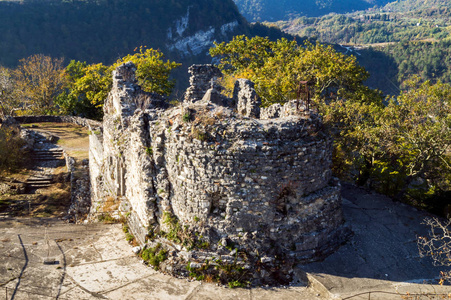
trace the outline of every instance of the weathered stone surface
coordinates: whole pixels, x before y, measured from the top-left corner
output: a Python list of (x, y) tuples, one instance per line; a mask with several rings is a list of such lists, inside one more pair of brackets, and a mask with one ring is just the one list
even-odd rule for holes
[(10, 116), (6, 116), (5, 118), (0, 118), (0, 128), (5, 127), (12, 128), (18, 131), (20, 126), (17, 120), (14, 118)]
[[(106, 197), (121, 198), (123, 210), (128, 212), (131, 229), (141, 243), (145, 243), (147, 232), (172, 231), (168, 216), (172, 216), (187, 232), (196, 233), (207, 249), (191, 251), (193, 264), (202, 264), (214, 257), (248, 266), (252, 269), (263, 254), (267, 271), (255, 274), (254, 282), (261, 283), (280, 271), (288, 279), (290, 267), (274, 261), (275, 257), (285, 257), (288, 263), (291, 257), (303, 262), (320, 259), (329, 254), (343, 242), (349, 232), (342, 227), (343, 220), (339, 182), (332, 178), (331, 169), (332, 140), (322, 131), (322, 120), (313, 112), (294, 113), (292, 103), (286, 104), (280, 113), (286, 117), (264, 120), (249, 117), (258, 116), (258, 97), (249, 82), (242, 81), (236, 98), (245, 112), (237, 114), (230, 108), (216, 104), (212, 101), (187, 102), (182, 106), (166, 109), (156, 105), (146, 110), (134, 109), (134, 98), (139, 88), (133, 80), (124, 82), (123, 70), (132, 70), (132, 66), (121, 66), (115, 71), (113, 88), (105, 104), (103, 140), (93, 135), (90, 160), (92, 187), (98, 189), (93, 195), (92, 213), (96, 212)], [(173, 254), (164, 265), (165, 270), (172, 273), (186, 274), (186, 267), (180, 265), (184, 260)], [(188, 249), (161, 238), (157, 242), (161, 242), (173, 253)], [(211, 67), (204, 68), (196, 66), (195, 70), (211, 79)], [(248, 254), (248, 261), (236, 260), (237, 251)]]
[(222, 72), (216, 67), (212, 65), (192, 65), (188, 70), (190, 77), (190, 87), (186, 90), (184, 102), (194, 102), (202, 100), (207, 90), (211, 88), (212, 82), (216, 82), (218, 78), (222, 77)]
[(260, 119), (264, 119), (285, 118), (289, 116), (295, 116), (303, 113), (307, 111), (305, 105), (303, 101), (292, 100), (282, 105), (278, 104), (274, 104), (268, 107), (261, 109), (261, 114)]
[(213, 87), (207, 90), (205, 94), (202, 99), (202, 102), (206, 104), (213, 104), (228, 107), (231, 105), (231, 100), (233, 99), (230, 99), (224, 96), (215, 88), (213, 83)]
[(89, 169), (88, 165), (83, 164), (83, 166), (80, 166), (78, 171), (76, 170), (75, 165), (75, 159), (71, 157), (66, 153), (64, 153), (67, 168), (70, 174), (71, 196), (71, 204), (68, 210), (68, 214), (65, 219), (71, 222), (78, 223), (83, 222), (86, 218), (90, 211), (91, 205), (91, 186), (90, 182)]
[(237, 104), (238, 113), (245, 117), (260, 118), (260, 112), (261, 100), (254, 88), (254, 83), (247, 79), (238, 79), (235, 83), (233, 95), (233, 98)]

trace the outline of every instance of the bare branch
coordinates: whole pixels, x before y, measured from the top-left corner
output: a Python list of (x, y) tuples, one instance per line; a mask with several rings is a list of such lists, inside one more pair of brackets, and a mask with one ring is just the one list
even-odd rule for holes
[[(422, 224), (428, 225), (430, 228), (429, 237), (418, 237), (417, 241), (420, 257), (431, 257), (435, 266), (451, 266), (451, 219), (443, 223), (436, 218), (426, 218)], [(451, 284), (451, 271), (441, 271), (441, 284), (448, 280)]]

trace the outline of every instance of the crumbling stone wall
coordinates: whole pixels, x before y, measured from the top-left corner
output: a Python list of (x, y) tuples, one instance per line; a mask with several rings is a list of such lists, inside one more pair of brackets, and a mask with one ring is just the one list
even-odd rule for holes
[(222, 77), (221, 71), (216, 67), (212, 65), (193, 65), (189, 67), (188, 71), (191, 76), (189, 80), (190, 86), (185, 93), (185, 97), (184, 101), (188, 103), (191, 102), (195, 102), (201, 100), (205, 94), (207, 90), (211, 88), (212, 81), (215, 82), (218, 78)]
[[(343, 242), (349, 232), (343, 226), (339, 182), (332, 178), (331, 167), (332, 140), (323, 132), (321, 118), (310, 110), (295, 114), (298, 108), (289, 103), (274, 110), (285, 117), (259, 119), (258, 98), (249, 82), (241, 80), (234, 98), (219, 105), (207, 97), (193, 96), (200, 80), (193, 78), (185, 104), (167, 109), (158, 100), (150, 101), (147, 110), (136, 109), (133, 98), (143, 94), (133, 78), (134, 66), (128, 63), (117, 68), (113, 75), (113, 87), (105, 104), (103, 150), (98, 149), (102, 140), (95, 140), (97, 157), (102, 157), (102, 163), (96, 163), (96, 172), (91, 171), (91, 180), (101, 191), (92, 195), (113, 196), (121, 200), (130, 218), (132, 231), (142, 243), (150, 229), (152, 235), (170, 229), (166, 216), (172, 216), (189, 231), (196, 232), (208, 246), (202, 253), (194, 255), (196, 248), (186, 256), (186, 248), (179, 246), (172, 249), (183, 252), (185, 256), (173, 255), (164, 269), (169, 272), (187, 269), (173, 266), (189, 260), (194, 265), (203, 263), (213, 256), (234, 261), (225, 247), (232, 244), (239, 250), (247, 253), (252, 264), (242, 261), (243, 266), (251, 269), (260, 263), (269, 264), (272, 275), (276, 274), (274, 262), (276, 257), (293, 258), (304, 262), (323, 258)], [(217, 72), (199, 72), (204, 68), (197, 66), (190, 71), (202, 77), (204, 93), (208, 90), (205, 81)], [(255, 282), (262, 282), (269, 274), (261, 272), (254, 276)], [(282, 273), (289, 278), (289, 269), (283, 269)], [(245, 107), (237, 113), (235, 104)], [(101, 203), (101, 199), (93, 199), (92, 203)], [(160, 236), (159, 242), (164, 242), (164, 236)], [(171, 241), (166, 247), (174, 247)]]
[(235, 84), (233, 98), (237, 100), (237, 109), (240, 114), (247, 117), (260, 118), (260, 112), (261, 100), (254, 88), (254, 83), (249, 80), (245, 79), (238, 79)]

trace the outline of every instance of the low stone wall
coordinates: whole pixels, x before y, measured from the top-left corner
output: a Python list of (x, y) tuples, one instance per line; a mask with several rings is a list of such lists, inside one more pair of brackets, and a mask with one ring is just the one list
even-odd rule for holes
[(40, 116), (17, 116), (13, 117), (16, 121), (23, 124), (32, 123), (48, 122), (65, 123), (70, 123), (78, 125), (85, 127), (89, 127), (97, 128), (102, 127), (102, 122), (75, 116), (61, 116), (45, 115)]
[(13, 179), (5, 178), (0, 177), (0, 196), (5, 195), (12, 195), (21, 194), (25, 192), (25, 184), (21, 182), (19, 182)]
[(90, 183), (89, 168), (87, 162), (78, 168), (78, 171), (76, 171), (75, 163), (76, 163), (74, 158), (70, 156), (64, 151), (63, 153), (65, 158), (66, 166), (68, 170), (69, 174), (70, 185), (71, 199), (71, 204), (68, 210), (68, 214), (65, 219), (71, 222), (78, 223), (83, 222), (86, 218), (88, 216), (91, 205), (91, 194)]

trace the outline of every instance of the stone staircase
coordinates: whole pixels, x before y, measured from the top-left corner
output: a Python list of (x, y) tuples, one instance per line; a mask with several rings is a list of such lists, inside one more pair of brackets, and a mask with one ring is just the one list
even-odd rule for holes
[(34, 149), (32, 153), (33, 160), (37, 162), (39, 166), (45, 170), (35, 172), (27, 179), (26, 183), (26, 187), (29, 191), (46, 188), (50, 187), (54, 182), (54, 178), (50, 171), (45, 169), (52, 168), (64, 163), (63, 149), (58, 147), (52, 148), (45, 147), (47, 148), (42, 148)]
[(27, 179), (26, 183), (28, 189), (37, 189), (46, 188), (50, 186), (54, 181), (53, 175), (40, 175), (36, 174)]
[(63, 159), (63, 149), (61, 148), (53, 148), (51, 149), (35, 149), (33, 152), (33, 159), (39, 161), (59, 160)]

